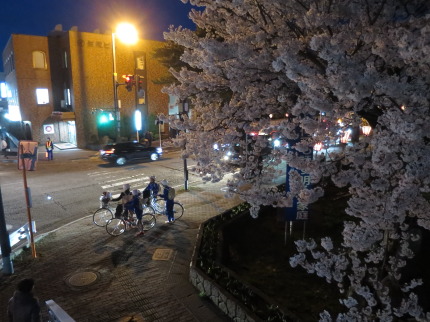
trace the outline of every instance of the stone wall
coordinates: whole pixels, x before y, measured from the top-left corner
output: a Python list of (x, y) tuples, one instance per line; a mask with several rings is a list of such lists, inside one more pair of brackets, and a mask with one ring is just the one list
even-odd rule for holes
[[(269, 298), (259, 290), (243, 281), (232, 271), (221, 264), (219, 260), (222, 256), (221, 251), (224, 248), (222, 244), (223, 239), (222, 234), (222, 228), (240, 216), (249, 215), (247, 211), (233, 211), (231, 210), (210, 219), (200, 225), (199, 232), (190, 265), (190, 281), (200, 293), (202, 297), (206, 297), (210, 300), (234, 321), (248, 322), (255, 321), (298, 321), (300, 320), (289, 312), (283, 312), (274, 301)], [(213, 263), (210, 269), (212, 272), (216, 271), (217, 281), (211, 275), (204, 271), (198, 263), (209, 254), (202, 251), (204, 244), (209, 241), (213, 249), (218, 249), (208, 257), (215, 257), (208, 260)], [(234, 288), (230, 287), (230, 291), (220, 284), (219, 280), (224, 280), (224, 285), (232, 284)], [(225, 284), (225, 280), (229, 280), (227, 284)], [(207, 241), (206, 236), (210, 236)]]
[(197, 254), (199, 250), (201, 242), (201, 235), (202, 227), (201, 225), (199, 235), (193, 254), (190, 267), (190, 281), (202, 295), (208, 297), (218, 308), (235, 321), (248, 322), (263, 321), (250, 312), (233, 297), (200, 269), (196, 265)]

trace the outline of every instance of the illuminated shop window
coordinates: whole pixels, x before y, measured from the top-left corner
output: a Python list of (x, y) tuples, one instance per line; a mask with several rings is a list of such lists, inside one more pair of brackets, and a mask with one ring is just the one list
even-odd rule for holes
[(0, 98), (7, 98), (7, 88), (6, 83), (2, 82), (0, 82)]
[(41, 105), (42, 104), (48, 104), (49, 102), (49, 94), (48, 89), (44, 88), (40, 88), (36, 89), (37, 104)]
[(64, 92), (65, 104), (67, 105), (71, 105), (71, 96), (70, 89), (65, 89)]
[(44, 52), (40, 51), (35, 51), (32, 53), (33, 57), (33, 68), (38, 69), (47, 69), (46, 58), (46, 56)]

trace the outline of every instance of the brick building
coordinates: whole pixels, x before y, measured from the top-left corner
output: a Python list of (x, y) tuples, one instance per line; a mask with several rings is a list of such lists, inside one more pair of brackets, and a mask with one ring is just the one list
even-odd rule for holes
[[(43, 143), (48, 135), (55, 142), (69, 142), (81, 148), (88, 148), (102, 143), (102, 139), (108, 137), (112, 140), (116, 139), (117, 124), (115, 120), (114, 97), (112, 33), (82, 32), (75, 27), (68, 31), (63, 31), (59, 24), (47, 37), (39, 36), (12, 34), (3, 52), (3, 63), (8, 93), (8, 113), (10, 122), (21, 122), (24, 133), (23, 137)], [(177, 113), (177, 107), (172, 105), (173, 98), (160, 92), (163, 86), (152, 82), (167, 74), (167, 69), (151, 56), (154, 50), (165, 44), (159, 41), (140, 40), (134, 45), (127, 45), (115, 40), (115, 58), (119, 85), (117, 89), (119, 103), (121, 140), (134, 139), (147, 130), (158, 133), (159, 129), (154, 123), (157, 113), (172, 114)], [(139, 86), (134, 86), (131, 91), (127, 91), (122, 75), (134, 75), (139, 78)], [(135, 126), (135, 110), (141, 111), (142, 129), (137, 133)], [(161, 132), (167, 133), (167, 129), (162, 128)]]

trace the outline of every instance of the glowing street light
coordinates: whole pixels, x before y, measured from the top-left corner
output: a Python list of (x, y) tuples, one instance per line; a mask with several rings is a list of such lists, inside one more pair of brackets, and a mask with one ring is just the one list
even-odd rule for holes
[(137, 30), (130, 24), (126, 23), (122, 23), (117, 26), (116, 32), (112, 33), (112, 45), (113, 67), (113, 78), (114, 100), (114, 108), (116, 123), (116, 131), (117, 133), (116, 138), (116, 142), (119, 142), (120, 134), (120, 106), (118, 98), (118, 80), (116, 68), (116, 47), (115, 43), (116, 37), (122, 42), (126, 44), (133, 44), (137, 42), (138, 38)]
[(134, 118), (135, 123), (136, 135), (138, 143), (139, 141), (139, 131), (141, 131), (142, 127), (142, 114), (140, 110), (135, 110), (135, 116), (134, 114), (135, 120)]
[(314, 145), (314, 150), (317, 151), (321, 151), (323, 146), (322, 142), (319, 142)]

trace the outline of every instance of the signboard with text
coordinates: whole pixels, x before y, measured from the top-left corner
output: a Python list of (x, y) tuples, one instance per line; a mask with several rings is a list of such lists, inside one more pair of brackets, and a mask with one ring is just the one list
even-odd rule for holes
[[(293, 203), (292, 207), (286, 207), (284, 213), (284, 220), (286, 221), (307, 220), (309, 216), (308, 209), (308, 205), (300, 203), (296, 197), (293, 199)], [(287, 164), (286, 175), (286, 192), (290, 192), (289, 175), (290, 171), (296, 171), (300, 174), (303, 184), (306, 189), (311, 189), (311, 182), (310, 175), (299, 170), (291, 167)], [(303, 153), (298, 151), (294, 149), (294, 145), (299, 142), (304, 135), (300, 134), (297, 139), (288, 141), (289, 150), (294, 152), (303, 157), (312, 159), (313, 155), (313, 150), (311, 147), (308, 152)]]

